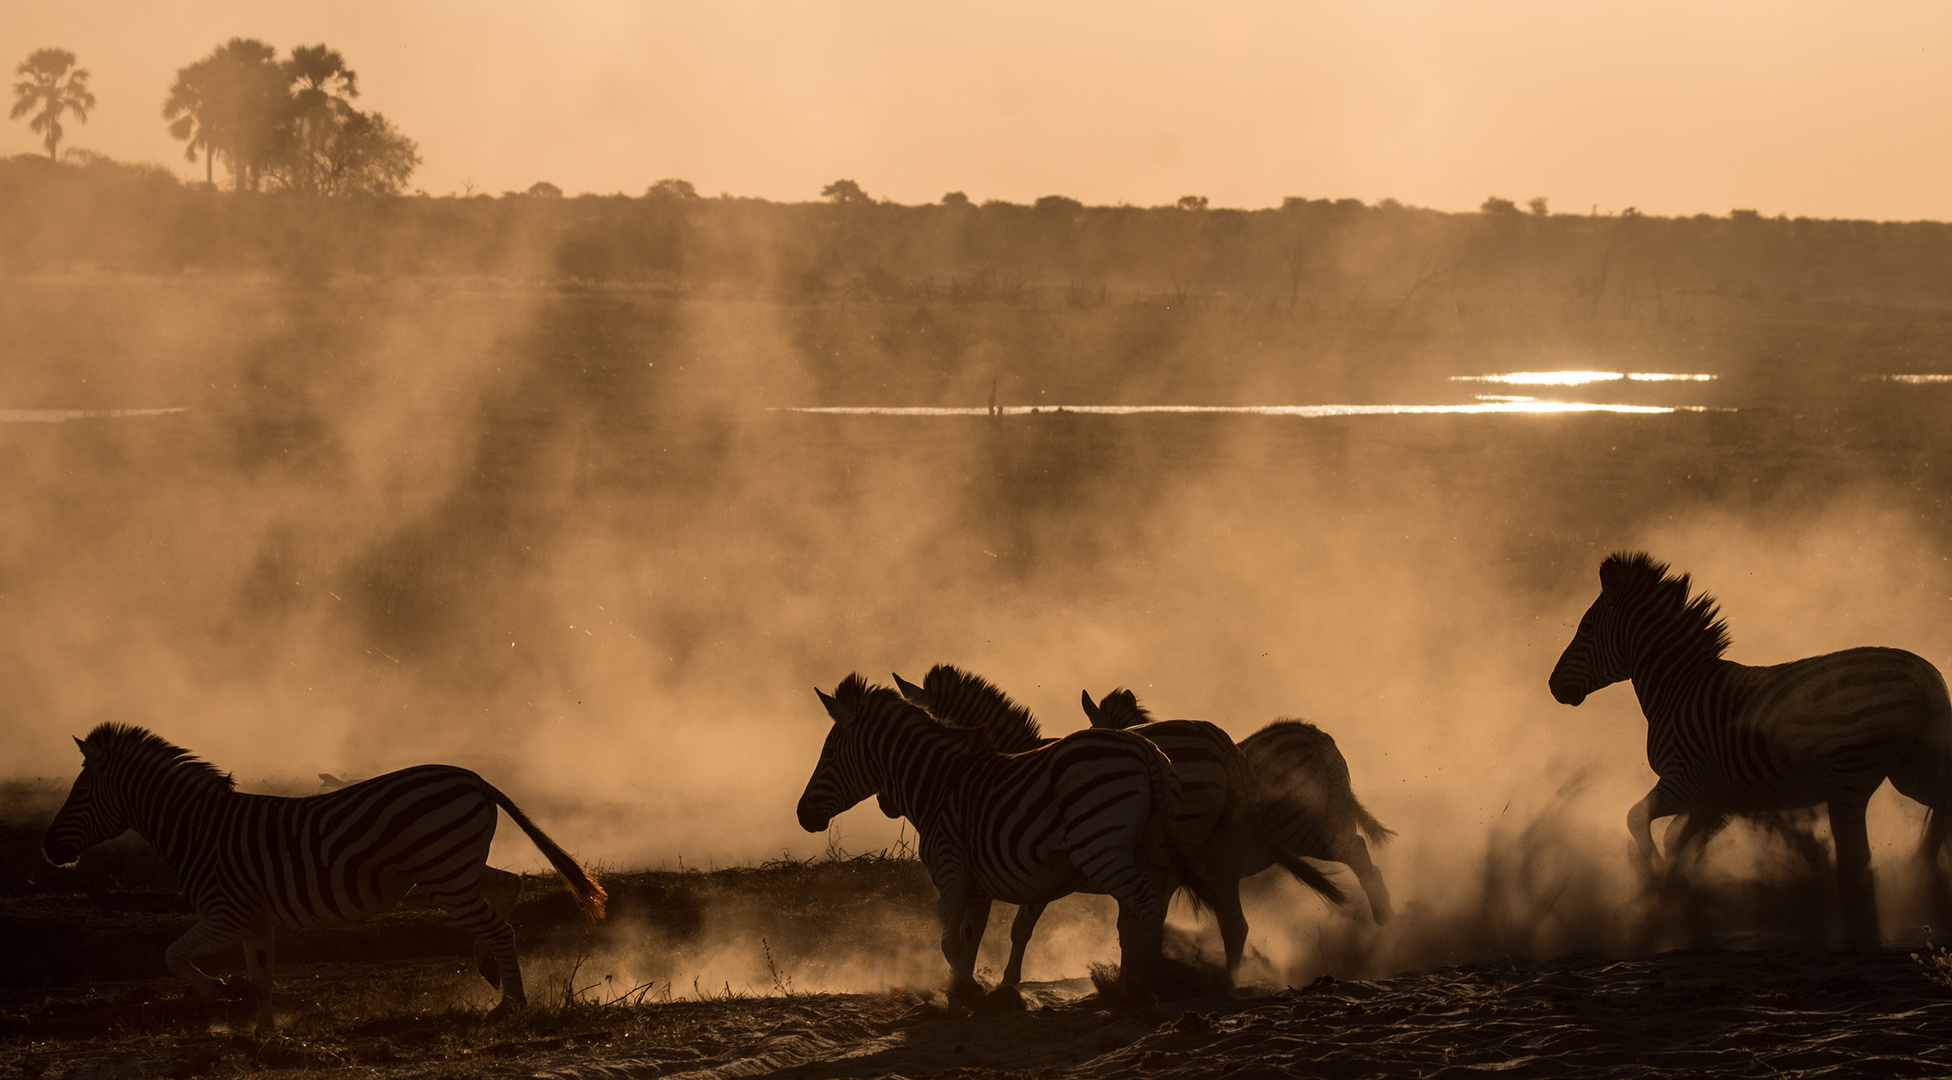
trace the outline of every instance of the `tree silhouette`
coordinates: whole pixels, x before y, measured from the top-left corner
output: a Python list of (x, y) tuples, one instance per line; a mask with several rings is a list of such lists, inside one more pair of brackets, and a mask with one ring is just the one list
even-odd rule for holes
[(266, 167), (277, 157), (288, 134), (288, 81), (285, 70), (274, 61), (275, 48), (255, 39), (233, 38), (207, 57), (179, 70), (162, 107), (172, 136), (187, 141), (186, 158), (194, 162), (199, 148), (205, 155), (207, 180), (213, 180), (212, 157), (223, 156), (238, 191), (256, 191)]
[(1200, 195), (1183, 195), (1176, 201), (1175, 205), (1179, 210), (1202, 211), (1208, 209), (1208, 198)]
[(840, 179), (823, 187), (821, 195), (837, 205), (870, 204), (874, 201), (856, 182), (850, 179)]
[(290, 58), (281, 65), (289, 95), (287, 110), (291, 127), (291, 141), (286, 158), (288, 188), (310, 194), (320, 194), (324, 180), (331, 170), (331, 143), (354, 113), (349, 100), (358, 96), (356, 73), (346, 67), (341, 54), (322, 45), (295, 47)]
[(1493, 195), (1487, 198), (1480, 206), (1480, 211), (1488, 215), (1501, 216), (1517, 215), (1518, 211), (1516, 204), (1511, 200)]
[(646, 197), (661, 200), (693, 200), (701, 198), (692, 183), (682, 179), (671, 178), (658, 181), (649, 187), (646, 192)]
[(957, 207), (967, 207), (971, 205), (971, 201), (963, 191), (951, 191), (944, 195), (941, 201), (944, 206)]
[(52, 160), (58, 160), (57, 148), (64, 134), (60, 119), (65, 112), (73, 112), (79, 122), (86, 123), (88, 111), (96, 106), (96, 99), (87, 86), (89, 75), (86, 70), (74, 68), (76, 54), (64, 49), (47, 48), (34, 51), (16, 69), (16, 75), (27, 76), (14, 85), (16, 100), (10, 113), (10, 119), (18, 119), (37, 108), (42, 110), (29, 121), (30, 130), (41, 135)]

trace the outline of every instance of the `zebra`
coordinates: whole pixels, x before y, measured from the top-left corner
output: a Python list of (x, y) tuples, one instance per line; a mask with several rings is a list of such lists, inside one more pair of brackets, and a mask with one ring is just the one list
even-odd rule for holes
[(1659, 863), (1650, 823), (1665, 816), (1686, 815), (1667, 830), (1669, 860), (1712, 835), (1732, 815), (1828, 805), (1846, 936), (1873, 943), (1878, 934), (1865, 821), (1865, 804), (1884, 780), (1929, 810), (1918, 855), (1942, 890), (1938, 865), (1952, 811), (1952, 706), (1943, 677), (1931, 663), (1905, 650), (1866, 646), (1771, 666), (1751, 667), (1723, 659), (1732, 637), (1712, 595), (1690, 593), (1691, 579), (1642, 552), (1610, 554), (1599, 566), (1601, 589), (1549, 677), (1549, 688), (1558, 702), (1577, 707), (1592, 691), (1631, 679), (1648, 724), (1647, 751), (1659, 782), (1628, 814), (1627, 825), (1646, 868)]
[[(1217, 895), (1210, 903), (1221, 931), (1229, 982), (1237, 975), (1245, 947), (1247, 924), (1239, 898), (1240, 868), (1257, 854), (1275, 850), (1256, 830), (1246, 811), (1251, 787), (1246, 760), (1229, 735), (1217, 727), (1197, 720), (1156, 725), (1143, 734), (1167, 755), (1185, 793), (1175, 824), (1181, 841), (1195, 851)], [(894, 676), (902, 694), (940, 717), (985, 730), (998, 749), (1018, 753), (1048, 744), (1030, 713), (985, 679), (940, 663), (930, 670), (920, 687)], [(1012, 950), (998, 990), (1005, 991), (1019, 984), (1025, 949), (1044, 908), (1042, 904), (1020, 905), (1011, 929)], [(1283, 851), (1278, 854), (1297, 878), (1339, 904), (1342, 892), (1315, 868)], [(989, 916), (987, 902), (970, 910), (975, 924), (964, 929), (979, 941)], [(1263, 869), (1275, 860), (1272, 856), (1254, 869)]]
[[(1353, 792), (1348, 766), (1331, 736), (1312, 723), (1287, 717), (1280, 717), (1238, 743), (1249, 769), (1252, 784), (1248, 812), (1256, 826), (1256, 847), (1249, 850), (1235, 867), (1244, 879), (1296, 855), (1346, 865), (1358, 876), (1374, 922), (1384, 926), (1394, 913), (1389, 891), (1369, 852), (1370, 842), (1380, 846), (1395, 835), (1361, 804)], [(1177, 726), (1195, 721), (1155, 721), (1130, 689), (1117, 689), (1094, 705), (1087, 692), (1082, 703), (1092, 726), (1135, 730), (1159, 743), (1170, 757), (1176, 757), (1172, 743)]]
[(981, 729), (948, 725), (888, 687), (873, 685), (854, 672), (830, 694), (815, 689), (833, 723), (797, 808), (798, 823), (809, 832), (825, 831), (834, 817), (873, 794), (889, 816), (906, 816), (917, 830), (921, 857), (938, 891), (943, 953), (951, 971), (950, 1000), (971, 1001), (982, 994), (973, 972), (978, 940), (968, 932), (972, 905), (985, 913), (992, 899), (1036, 905), (1076, 891), (1110, 894), (1117, 902), (1122, 986), (1126, 991), (1166, 993), (1176, 968), (1161, 953), (1168, 884), (1176, 873), (1204, 897), (1212, 892), (1170, 824), (1180, 801), (1180, 786), (1167, 759), (1149, 741), (1129, 733), (1084, 731), (1024, 753), (1001, 753)]
[(446, 765), (420, 765), (303, 798), (239, 793), (231, 776), (142, 727), (109, 722), (76, 741), (85, 761), (71, 792), (45, 834), (42, 850), (51, 864), (72, 866), (86, 849), (131, 829), (150, 843), (176, 874), (198, 921), (165, 951), (168, 968), (205, 998), (215, 997), (220, 984), (195, 966), (196, 958), (243, 942), (248, 974), (244, 985), (225, 979), (224, 989), (249, 989), (255, 997), (257, 1034), (272, 1033), (272, 966), (276, 928), (310, 929), (355, 923), (390, 909), (415, 885), (475, 936), (475, 957), (482, 976), (503, 995), (489, 1015), (497, 1018), (526, 1002), (509, 916), (521, 878), (485, 865), (499, 805), (555, 866), (591, 922), (602, 919), (607, 895), (601, 885), (501, 792), (471, 771)]

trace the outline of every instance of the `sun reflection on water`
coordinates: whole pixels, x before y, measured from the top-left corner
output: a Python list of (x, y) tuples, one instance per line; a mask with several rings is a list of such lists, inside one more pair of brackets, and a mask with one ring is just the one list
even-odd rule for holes
[(898, 407), (850, 406), (798, 407), (768, 410), (827, 415), (865, 415), (925, 417), (1006, 416), (1073, 414), (1124, 416), (1148, 414), (1222, 414), (1288, 416), (1307, 418), (1376, 415), (1570, 413), (1665, 414), (1688, 411), (1709, 411), (1703, 406), (1663, 406), (1547, 401), (1525, 398), (1500, 398), (1469, 404), (1431, 405), (1359, 405), (1209, 406), (1153, 405), (1125, 406), (1101, 405), (1007, 406), (993, 410), (982, 407)]
[(1705, 382), (1717, 379), (1713, 374), (1682, 373), (1585, 371), (1567, 371), (1520, 372), (1480, 375), (1452, 376), (1450, 381), (1469, 381), (1538, 386), (1578, 386), (1611, 381), (1664, 382)]

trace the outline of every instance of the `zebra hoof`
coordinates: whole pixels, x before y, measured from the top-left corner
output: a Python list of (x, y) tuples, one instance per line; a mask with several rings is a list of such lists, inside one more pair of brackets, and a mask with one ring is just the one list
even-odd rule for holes
[(485, 1019), (491, 1022), (499, 1020), (520, 1009), (525, 1005), (525, 1001), (505, 996), (487, 1013)]
[(982, 998), (977, 1012), (993, 1015), (1027, 1011), (1027, 1005), (1016, 985), (1000, 986)]
[(214, 996), (215, 1000), (226, 1001), (246, 1001), (255, 999), (255, 991), (246, 976), (231, 975), (217, 981)]

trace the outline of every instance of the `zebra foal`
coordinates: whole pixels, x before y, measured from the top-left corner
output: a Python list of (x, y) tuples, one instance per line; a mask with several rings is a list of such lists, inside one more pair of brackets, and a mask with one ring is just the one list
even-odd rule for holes
[(143, 728), (105, 722), (78, 743), (85, 765), (44, 838), (44, 854), (55, 865), (73, 865), (84, 850), (131, 829), (151, 844), (176, 874), (198, 920), (165, 954), (169, 969), (207, 999), (220, 985), (196, 966), (195, 958), (243, 942), (259, 1035), (273, 1030), (271, 995), (275, 929), (314, 929), (358, 922), (391, 908), (415, 885), (475, 936), (475, 953), (482, 975), (503, 992), (492, 1017), (526, 1002), (510, 924), (519, 877), (485, 865), (500, 806), (558, 870), (591, 921), (602, 919), (606, 894), (594, 878), (539, 829), (508, 797), (468, 769), (424, 764), (302, 799), (238, 793), (233, 778)]
[(1885, 780), (1930, 811), (1917, 856), (1928, 863), (1936, 889), (1943, 889), (1938, 860), (1952, 817), (1952, 704), (1943, 678), (1933, 665), (1912, 653), (1892, 648), (1857, 648), (1772, 666), (1747, 666), (1723, 659), (1731, 637), (1712, 596), (1690, 593), (1690, 579), (1643, 553), (1617, 553), (1600, 565), (1601, 590), (1548, 678), (1554, 699), (1574, 707), (1599, 688), (1631, 679), (1648, 724), (1647, 753), (1659, 782), (1628, 814), (1628, 827), (1647, 865), (1658, 859), (1650, 823), (1675, 814), (1687, 817), (1668, 833), (1670, 859), (1720, 828), (1730, 814), (1786, 810), (1828, 804), (1846, 934), (1857, 941), (1876, 941), (1877, 923), (1865, 821), (1866, 802)]
[(1085, 731), (1025, 753), (1002, 754), (981, 729), (950, 726), (888, 687), (871, 686), (858, 674), (850, 674), (831, 695), (817, 691), (833, 724), (797, 809), (799, 824), (810, 833), (827, 829), (833, 817), (873, 795), (886, 815), (907, 817), (918, 833), (920, 856), (938, 890), (943, 952), (951, 970), (950, 998), (966, 1002), (981, 996), (973, 969), (981, 926), (971, 935), (970, 905), (986, 910), (992, 900), (1038, 905), (1073, 892), (1107, 893), (1117, 901), (1122, 985), (1164, 995), (1182, 988), (1168, 984), (1179, 972), (1161, 953), (1168, 884), (1176, 871), (1204, 894), (1210, 893), (1170, 825), (1180, 800), (1180, 788), (1167, 759), (1150, 742), (1129, 733)]

